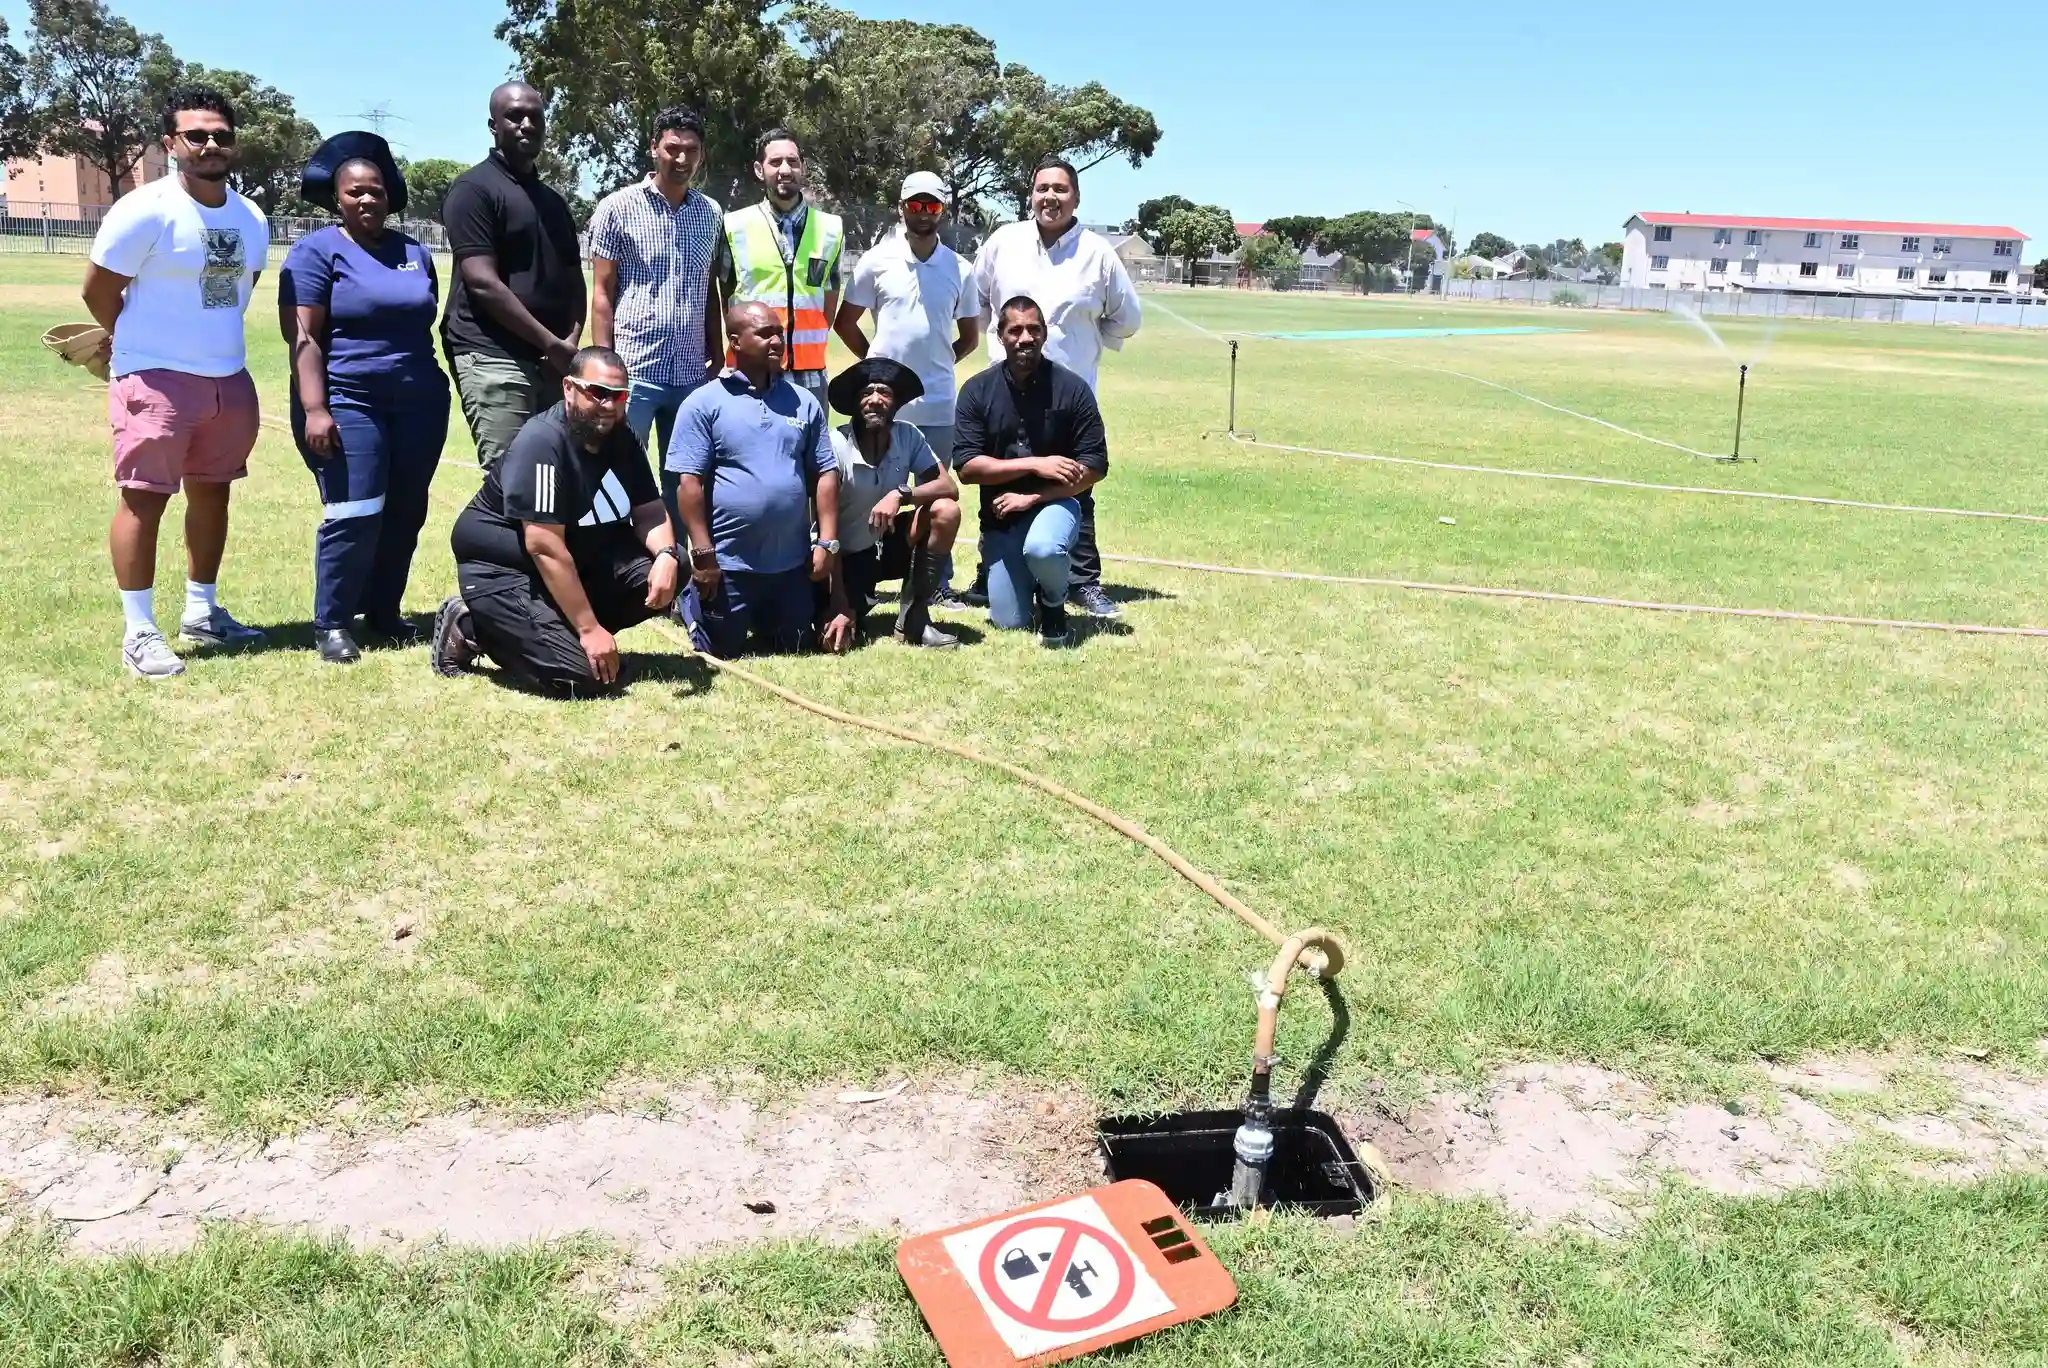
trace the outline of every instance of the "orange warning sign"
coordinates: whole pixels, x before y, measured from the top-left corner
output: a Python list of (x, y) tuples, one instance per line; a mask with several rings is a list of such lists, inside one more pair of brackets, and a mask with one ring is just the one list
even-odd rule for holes
[(952, 1368), (1009, 1368), (1056, 1363), (1224, 1310), (1236, 1301), (1235, 1283), (1164, 1193), (1150, 1182), (1129, 1181), (906, 1241), (898, 1248), (897, 1266)]

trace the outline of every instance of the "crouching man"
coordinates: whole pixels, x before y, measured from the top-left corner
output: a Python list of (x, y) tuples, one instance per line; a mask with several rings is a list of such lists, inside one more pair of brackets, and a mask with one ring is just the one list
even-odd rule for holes
[(1065, 613), (1074, 549), (1082, 521), (1078, 498), (1107, 476), (1109, 463), (1105, 431), (1094, 395), (1081, 377), (1044, 357), (1047, 326), (1039, 304), (1020, 295), (1003, 303), (996, 320), (1005, 360), (969, 380), (961, 392), (956, 419), (954, 457), (961, 481), (981, 486), (980, 520), (988, 569), (988, 605), (992, 622), (1000, 629), (1026, 629), (1036, 622), (1044, 647), (1064, 647), (1073, 641)]
[(942, 649), (957, 647), (958, 639), (932, 625), (929, 613), (944, 561), (954, 543), (960, 524), (958, 488), (918, 427), (895, 416), (924, 393), (916, 371), (895, 360), (871, 357), (832, 378), (828, 392), (832, 408), (854, 420), (832, 432), (832, 445), (839, 472), (837, 529), (842, 543), (836, 569), (820, 595), (820, 641), (826, 650), (841, 654), (856, 644), (862, 618), (880, 582), (904, 580), (904, 593), (893, 636), (902, 644)]
[(454, 525), (451, 539), (461, 592), (443, 603), (435, 625), (432, 659), (437, 674), (463, 673), (482, 654), (522, 686), (560, 697), (592, 696), (619, 683), (620, 659), (614, 634), (663, 612), (675, 599), (680, 573), (674, 536), (642, 445), (624, 423), (630, 382), (623, 360), (609, 348), (587, 347), (574, 354), (559, 403), (527, 420)]

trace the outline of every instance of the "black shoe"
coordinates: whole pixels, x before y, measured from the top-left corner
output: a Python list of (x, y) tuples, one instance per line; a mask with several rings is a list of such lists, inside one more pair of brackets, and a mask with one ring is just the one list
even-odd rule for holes
[(1039, 630), (1042, 646), (1048, 649), (1064, 648), (1072, 644), (1073, 638), (1064, 605), (1049, 605), (1041, 603), (1039, 607)]
[(357, 662), (361, 656), (361, 650), (347, 629), (316, 629), (314, 634), (316, 647), (321, 661), (331, 664), (349, 664)]
[(1118, 618), (1122, 611), (1107, 595), (1097, 583), (1071, 587), (1067, 602), (1090, 616), (1098, 618)]
[(987, 576), (985, 571), (977, 574), (972, 586), (960, 597), (964, 603), (975, 608), (984, 608), (988, 606)]
[(466, 673), (476, 656), (476, 649), (466, 634), (468, 610), (458, 594), (445, 600), (436, 614), (431, 643), (430, 662), (435, 673), (443, 677), (454, 677)]
[(428, 635), (409, 619), (402, 616), (395, 616), (390, 618), (366, 617), (364, 623), (366, 630), (392, 647), (403, 648), (420, 645)]

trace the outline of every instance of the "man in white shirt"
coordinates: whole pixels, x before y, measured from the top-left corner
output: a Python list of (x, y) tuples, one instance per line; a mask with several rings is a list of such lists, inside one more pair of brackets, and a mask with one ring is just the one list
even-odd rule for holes
[[(861, 256), (833, 324), (837, 335), (857, 358), (879, 357), (902, 362), (919, 376), (923, 397), (903, 406), (897, 418), (918, 428), (941, 463), (951, 467), (957, 363), (972, 355), (979, 341), (981, 302), (974, 285), (972, 268), (939, 239), (939, 225), (952, 196), (943, 179), (931, 172), (916, 172), (902, 182), (899, 200), (903, 228)], [(950, 552), (940, 564), (935, 606), (964, 607), (952, 594)], [(876, 317), (876, 336), (871, 344), (859, 325), (863, 314), (872, 311)]]
[[(1094, 392), (1103, 349), (1117, 350), (1142, 327), (1142, 307), (1125, 267), (1105, 238), (1078, 225), (1078, 172), (1066, 159), (1048, 158), (1033, 171), (1030, 219), (1000, 227), (983, 245), (975, 261), (975, 275), (985, 324), (1005, 300), (1023, 296), (1039, 303), (1048, 331), (1043, 356), (1079, 376)], [(1081, 525), (1071, 556), (1070, 602), (1095, 617), (1117, 617), (1119, 610), (1101, 589), (1093, 491), (1080, 496)], [(991, 330), (990, 359), (997, 364), (1006, 360), (999, 340)]]
[(82, 292), (88, 311), (110, 335), (109, 407), (119, 499), (110, 534), (111, 557), (124, 608), (123, 663), (138, 678), (169, 678), (185, 671), (154, 620), (153, 591), (159, 525), (172, 494), (184, 491), (188, 578), (179, 639), (197, 646), (244, 647), (263, 641), (263, 633), (238, 622), (218, 603), (216, 585), (226, 539), (231, 482), (244, 477), (260, 424), (257, 395), (245, 364), (244, 314), (267, 257), (269, 234), (266, 216), (226, 184), (236, 159), (235, 110), (221, 92), (194, 85), (172, 92), (163, 115), (163, 143), (178, 172), (128, 193), (111, 206), (95, 238)]

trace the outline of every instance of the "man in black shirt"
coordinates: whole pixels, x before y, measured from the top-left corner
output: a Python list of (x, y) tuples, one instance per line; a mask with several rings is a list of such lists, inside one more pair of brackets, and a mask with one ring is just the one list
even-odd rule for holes
[(679, 581), (678, 553), (663, 502), (640, 442), (623, 422), (630, 385), (624, 362), (610, 349), (590, 347), (573, 354), (559, 404), (530, 418), (454, 525), (451, 539), (461, 593), (445, 601), (436, 620), (432, 658), (437, 674), (460, 675), (482, 653), (524, 686), (568, 697), (594, 693), (618, 681), (619, 657), (613, 634), (659, 614), (674, 600)]
[(566, 201), (536, 178), (533, 165), (542, 147), (545, 127), (542, 96), (524, 83), (510, 81), (491, 94), (490, 121), (495, 147), (487, 159), (455, 179), (445, 197), (442, 215), (456, 267), (442, 324), (443, 342), (482, 465), (488, 467), (502, 457), (525, 420), (546, 401), (580, 342), (587, 300), (576, 227)]
[(1107, 476), (1109, 465), (1105, 431), (1094, 395), (1083, 379), (1043, 356), (1047, 328), (1040, 306), (1026, 296), (1004, 302), (996, 321), (1006, 360), (969, 380), (959, 395), (954, 436), (958, 479), (982, 487), (980, 520), (987, 562), (989, 613), (997, 628), (1020, 629), (1031, 627), (1034, 602), (1043, 645), (1057, 648), (1071, 643), (1065, 610), (1073, 550), (1081, 517), (1077, 498)]

